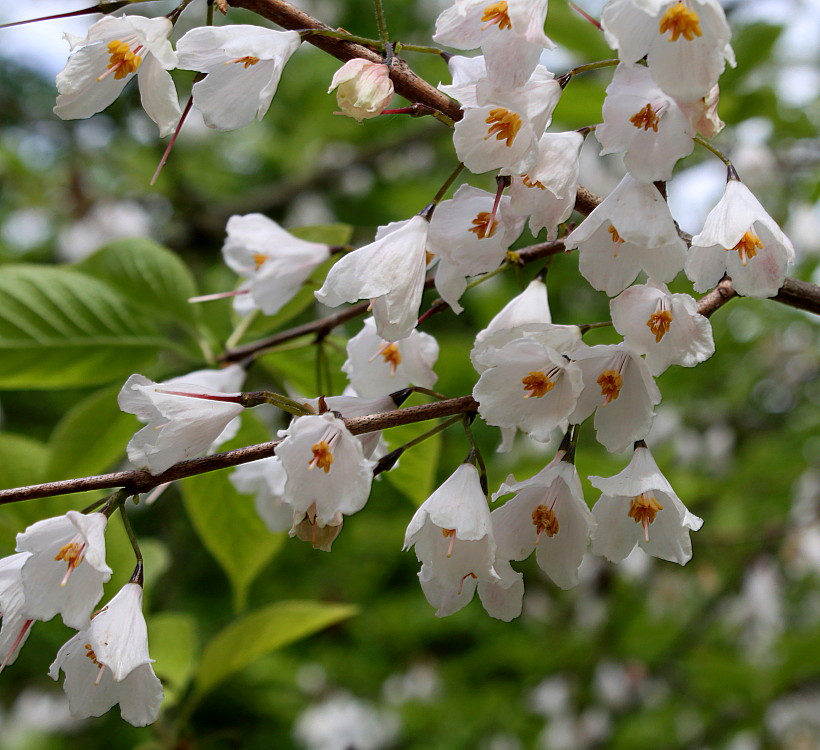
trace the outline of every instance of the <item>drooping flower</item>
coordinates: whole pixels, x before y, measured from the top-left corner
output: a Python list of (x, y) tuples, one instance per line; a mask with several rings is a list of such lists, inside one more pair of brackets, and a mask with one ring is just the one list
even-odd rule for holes
[(93, 608), (103, 595), (103, 584), (110, 579), (112, 571), (105, 561), (105, 531), (108, 519), (101, 513), (84, 514), (69, 510), (65, 515), (38, 521), (17, 536), (16, 552), (31, 553), (23, 562), (21, 576), (25, 601), (24, 611), (27, 619), (47, 621), (59, 613), (67, 626), (79, 629), (86, 627)]
[(330, 248), (326, 244), (310, 242), (298, 238), (285, 230), (274, 221), (260, 214), (234, 215), (227, 222), (227, 235), (222, 251), (226, 264), (235, 272), (246, 279), (239, 288), (248, 292), (234, 297), (234, 308), (242, 315), (257, 307), (266, 315), (274, 315), (295, 295), (316, 267), (330, 258)]
[(583, 386), (583, 380), (580, 368), (551, 347), (542, 343), (532, 336), (516, 339), (485, 355), (481, 361), (485, 367), (473, 391), (473, 396), (479, 403), (478, 411), (488, 424), (508, 428), (517, 427), (537, 440), (548, 441), (552, 431), (566, 420), (574, 410)]
[(387, 341), (396, 341), (407, 337), (416, 326), (424, 286), (425, 270), (428, 262), (426, 250), (429, 224), (424, 216), (418, 215), (408, 220), (393, 223), (379, 228), (375, 241), (344, 256), (332, 267), (322, 288), (315, 293), (317, 300), (333, 308), (345, 302), (354, 302), (360, 299), (371, 299), (378, 334)]
[(613, 326), (624, 338), (625, 344), (637, 353), (646, 355), (646, 363), (653, 377), (659, 375), (671, 364), (691, 367), (709, 358), (715, 350), (710, 321), (698, 312), (697, 303), (689, 294), (671, 294), (665, 285), (650, 281), (645, 285), (635, 285), (628, 288), (620, 295), (609, 302)]
[(154, 475), (161, 474), (177, 462), (193, 457), (207, 450), (233, 419), (245, 409), (235, 400), (242, 394), (220, 392), (204, 384), (186, 381), (184, 377), (161, 383), (155, 383), (142, 375), (134, 374), (127, 380), (118, 397), (118, 403), (122, 411), (134, 414), (147, 426), (136, 433), (127, 446), (128, 459), (136, 466), (147, 470)]
[(58, 95), (54, 111), (61, 119), (84, 119), (106, 108), (117, 98), (124, 87), (135, 74), (138, 79), (142, 104), (147, 114), (157, 125), (162, 137), (172, 133), (181, 116), (176, 90), (168, 71), (176, 67), (177, 59), (168, 38), (174, 26), (167, 17), (147, 18), (135, 14), (121, 17), (106, 16), (91, 26), (85, 39), (66, 35), (73, 51), (65, 68), (58, 75), (56, 81)]
[(192, 91), (194, 105), (201, 112), (207, 126), (220, 130), (233, 130), (250, 124), (256, 116), (260, 121), (267, 111), (274, 95), (284, 66), (301, 44), (300, 34), (295, 31), (277, 31), (253, 25), (236, 24), (221, 27), (209, 26), (195, 28), (187, 32), (176, 44), (180, 68), (207, 74), (205, 79), (194, 84)]
[(538, 142), (535, 161), (525, 174), (513, 174), (509, 192), (511, 210), (518, 215), (530, 217), (529, 224), (530, 230), (535, 236), (546, 226), (548, 241), (556, 238), (558, 225), (568, 219), (574, 207), (577, 193), (580, 149), (584, 139), (582, 134), (576, 131), (560, 133), (544, 133)]
[(671, 179), (674, 166), (679, 159), (691, 153), (694, 147), (693, 138), (695, 131), (687, 112), (655, 83), (649, 71), (643, 66), (629, 67), (621, 63), (616, 70), (611, 83), (606, 89), (607, 95), (603, 105), (603, 123), (596, 127), (595, 135), (602, 145), (601, 155), (625, 151), (624, 164), (631, 175), (642, 182), (665, 181)]
[(346, 373), (352, 386), (358, 395), (367, 398), (378, 398), (412, 385), (431, 389), (438, 377), (432, 369), (438, 359), (439, 347), (434, 337), (428, 334), (413, 330), (408, 337), (394, 342), (386, 341), (377, 334), (375, 319), (369, 318), (364, 321), (363, 329), (347, 342), (347, 359), (341, 369)]
[(608, 45), (618, 50), (620, 60), (627, 65), (634, 66), (646, 55), (649, 71), (662, 89), (679, 100), (692, 102), (705, 96), (716, 83), (727, 62), (734, 67), (735, 59), (730, 43), (731, 33), (724, 13), (718, 0), (688, 0), (684, 3), (677, 0), (611, 0), (603, 10), (601, 21)]
[(472, 464), (462, 464), (418, 509), (407, 528), (404, 543), (405, 550), (414, 545), (417, 558), (422, 564), (419, 576), (422, 588), (429, 603), (436, 608), (436, 615), (442, 617), (453, 613), (470, 603), (479, 581), (496, 582), (500, 580), (493, 568), (495, 545), (486, 497), (481, 487), (478, 471)]
[(759, 298), (774, 297), (784, 283), (788, 267), (795, 257), (792, 243), (747, 187), (731, 174), (724, 195), (707, 217), (702, 232), (693, 238), (685, 269), (687, 275), (693, 282), (695, 290), (704, 292), (716, 285), (725, 272), (731, 277), (733, 287), (740, 295)]
[(456, 123), (453, 136), (454, 146), (459, 158), (471, 172), (478, 174), (495, 169), (509, 170), (511, 174), (527, 171), (536, 160), (538, 143), (550, 121), (561, 94), (561, 88), (554, 75), (540, 64), (526, 83), (518, 89), (499, 88), (492, 80), (479, 81), (476, 85), (477, 107), (465, 109), (463, 118)]
[(499, 87), (516, 88), (526, 82), (536, 65), (542, 52), (555, 46), (543, 32), (548, 0), (503, 0), (499, 3), (488, 0), (456, 0), (453, 6), (444, 10), (437, 19), (434, 39), (437, 43), (464, 50), (481, 48), (485, 58), (489, 76)]
[(618, 185), (565, 240), (565, 248), (570, 249), (578, 248), (580, 271), (593, 287), (611, 296), (621, 293), (634, 279), (641, 269), (650, 277), (665, 283), (671, 281), (683, 267), (686, 256), (686, 245), (679, 235), (667, 204), (653, 184), (639, 181), (627, 174)]
[(388, 106), (395, 92), (388, 67), (385, 63), (377, 63), (360, 58), (354, 58), (346, 62), (334, 75), (328, 93), (336, 89), (337, 102), (342, 112), (360, 122), (365, 119), (376, 117)]
[(276, 454), (281, 461), (287, 477), (282, 500), (294, 509), (294, 526), (311, 510), (315, 515), (315, 523), (320, 527), (340, 524), (340, 515), (350, 515), (361, 509), (367, 502), (372, 480), (372, 462), (365, 458), (362, 445), (349, 431), (343, 422), (330, 413), (304, 416), (294, 419), (288, 428), (280, 433), (284, 439), (276, 449)]
[(661, 395), (643, 359), (624, 345), (600, 345), (577, 349), (570, 356), (581, 367), (584, 385), (575, 410), (569, 417), (571, 424), (580, 424), (595, 411), (594, 425), (597, 439), (609, 452), (619, 452), (624, 450), (632, 443), (645, 437), (649, 431), (654, 413), (653, 407), (661, 401)]
[(142, 611), (142, 587), (134, 582), (125, 585), (109, 603), (93, 616), (90, 622), (61, 648), (48, 673), (54, 680), (58, 680), (60, 669), (65, 673), (64, 687), (72, 717), (81, 718), (101, 716), (116, 704), (120, 705), (121, 718), (135, 726), (145, 726), (156, 721), (163, 698), (163, 687), (153, 671), (148, 651), (147, 629)]
[(2, 619), (2, 626), (0, 630), (0, 672), (6, 666), (14, 663), (19, 652), (29, 635), (32, 620), (25, 611), (25, 593), (22, 580), (22, 567), (32, 554), (27, 552), (22, 552), (0, 559), (0, 615)]
[(580, 480), (573, 464), (562, 459), (552, 462), (529, 480), (515, 482), (511, 476), (494, 495), (494, 499), (511, 492), (516, 494), (503, 505), (493, 510), (491, 516), (497, 547), (497, 558), (508, 560), (524, 560), (535, 550), (538, 564), (556, 585), (564, 589), (572, 588), (579, 583), (578, 570), (595, 523), (584, 500)]
[(594, 554), (602, 555), (612, 562), (621, 562), (638, 544), (650, 555), (684, 565), (693, 556), (689, 530), (696, 531), (702, 526), (702, 520), (688, 511), (661, 472), (645, 444), (638, 443), (629, 464), (621, 473), (609, 478), (590, 476), (590, 482), (603, 493), (591, 511), (598, 525), (592, 536), (592, 550)]
[(437, 207), (430, 222), (429, 250), (456, 268), (464, 277), (477, 275), (495, 269), (504, 260), (507, 250), (518, 237), (523, 229), (523, 219), (510, 211), (510, 198), (502, 196), (494, 213), (495, 194), (464, 184), (459, 187), (453, 198), (442, 202)]

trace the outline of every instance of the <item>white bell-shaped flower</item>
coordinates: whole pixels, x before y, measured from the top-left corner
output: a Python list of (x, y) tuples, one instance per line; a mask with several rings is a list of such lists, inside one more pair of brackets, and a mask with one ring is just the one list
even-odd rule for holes
[(603, 123), (596, 127), (595, 136), (602, 145), (601, 155), (625, 152), (624, 161), (626, 168), (633, 177), (643, 182), (664, 181), (671, 179), (674, 166), (679, 159), (691, 153), (694, 147), (695, 130), (686, 111), (657, 85), (648, 70), (642, 66), (629, 67), (622, 64), (616, 70), (612, 81), (606, 90), (607, 95), (603, 105)]
[(293, 519), (293, 509), (283, 501), (286, 478), (285, 470), (277, 456), (273, 456), (238, 466), (230, 476), (230, 481), (239, 493), (253, 495), (255, 509), (269, 531), (280, 532), (290, 530)]
[(364, 321), (363, 329), (347, 342), (347, 359), (341, 369), (346, 373), (353, 388), (358, 395), (367, 398), (378, 398), (412, 385), (430, 389), (438, 378), (433, 369), (439, 354), (439, 346), (433, 336), (414, 330), (406, 338), (392, 342), (383, 340), (376, 331), (376, 323), (372, 317)]
[(591, 511), (597, 523), (592, 539), (592, 552), (618, 563), (628, 556), (637, 544), (650, 555), (684, 565), (693, 556), (689, 530), (696, 531), (702, 526), (702, 520), (688, 511), (659, 469), (647, 446), (636, 446), (630, 464), (619, 474), (608, 478), (589, 476), (590, 483), (603, 493)]
[(394, 93), (394, 87), (390, 77), (390, 69), (386, 64), (369, 61), (362, 58), (353, 58), (345, 63), (334, 75), (328, 93), (336, 89), (337, 102), (343, 114), (350, 116), (360, 122), (365, 119), (376, 117), (389, 105)]
[(565, 240), (566, 249), (579, 249), (579, 265), (581, 273), (594, 288), (613, 296), (624, 290), (642, 269), (650, 277), (664, 283), (671, 281), (683, 267), (686, 256), (686, 246), (680, 236), (667, 204), (653, 184), (641, 182), (627, 174), (619, 184)]
[(66, 515), (38, 521), (17, 536), (16, 552), (31, 553), (23, 563), (21, 574), (25, 603), (26, 618), (47, 621), (59, 613), (67, 626), (79, 629), (86, 627), (93, 608), (103, 595), (103, 584), (110, 579), (112, 571), (105, 561), (105, 531), (108, 519), (101, 513), (85, 514), (69, 510)]
[(430, 604), (436, 607), (436, 616), (446, 616), (459, 610), (472, 600), (478, 581), (496, 582), (500, 580), (493, 568), (495, 549), (487, 500), (481, 487), (478, 471), (472, 464), (462, 464), (418, 509), (407, 528), (404, 543), (405, 550), (414, 545), (417, 558), (423, 564), (419, 576), (423, 591)]
[(22, 580), (22, 567), (32, 554), (28, 552), (22, 552), (0, 559), (0, 616), (2, 616), (2, 627), (0, 627), (0, 670), (13, 663), (30, 633), (31, 621), (25, 610), (25, 593)]
[(365, 458), (362, 445), (349, 431), (342, 420), (329, 413), (298, 417), (280, 434), (284, 439), (276, 449), (276, 454), (281, 461), (287, 476), (282, 499), (294, 510), (295, 516), (302, 517), (312, 509), (318, 526), (338, 525), (341, 521), (336, 514), (349, 515), (360, 510), (367, 502), (372, 480), (372, 462)]
[(460, 186), (452, 199), (444, 201), (437, 206), (430, 222), (429, 250), (455, 267), (462, 276), (473, 276), (493, 270), (504, 260), (507, 250), (522, 232), (524, 220), (510, 211), (510, 199), (506, 196), (501, 197), (493, 217), (493, 211), (496, 195), (465, 184)]
[(440, 44), (464, 50), (481, 47), (485, 57), (489, 76), (501, 87), (516, 88), (526, 82), (536, 65), (542, 52), (555, 46), (543, 32), (547, 10), (548, 0), (503, 0), (497, 3), (486, 0), (456, 0), (453, 6), (444, 10), (437, 19), (433, 40)]
[(284, 66), (301, 44), (300, 34), (295, 31), (277, 31), (253, 25), (236, 24), (225, 26), (201, 26), (189, 31), (176, 43), (180, 69), (193, 70), (207, 74), (204, 79), (194, 84), (192, 91), (194, 105), (202, 114), (207, 126), (220, 130), (233, 130), (250, 124), (256, 116), (260, 121), (267, 111), (274, 95)]
[(661, 395), (643, 359), (623, 344), (613, 345), (601, 345), (576, 349), (571, 356), (581, 368), (584, 386), (575, 410), (569, 417), (571, 424), (580, 424), (595, 411), (594, 425), (597, 439), (610, 452), (624, 451), (632, 443), (645, 437), (650, 430), (655, 406), (661, 401)]
[(147, 114), (157, 125), (162, 137), (172, 133), (181, 117), (181, 113), (174, 84), (168, 71), (176, 67), (177, 57), (168, 39), (174, 25), (167, 17), (147, 18), (137, 15), (128, 15), (121, 17), (106, 16), (91, 26), (85, 39), (68, 36), (73, 51), (65, 68), (58, 75), (56, 81), (58, 95), (54, 111), (61, 119), (84, 119), (108, 107), (118, 96), (130, 79), (135, 75), (138, 79), (142, 104)]
[(378, 334), (387, 341), (396, 341), (407, 337), (416, 325), (424, 287), (425, 271), (428, 262), (426, 250), (429, 224), (425, 217), (418, 215), (410, 219), (380, 227), (375, 241), (344, 256), (332, 267), (322, 288), (315, 293), (317, 300), (333, 308), (345, 302), (354, 302), (360, 299), (371, 299)]
[(530, 217), (529, 228), (533, 235), (537, 235), (543, 228), (547, 227), (547, 240), (553, 240), (557, 237), (557, 226), (568, 219), (574, 207), (577, 193), (580, 149), (584, 139), (582, 134), (576, 131), (560, 133), (545, 133), (538, 142), (535, 161), (525, 174), (513, 174), (509, 190), (511, 210), (516, 214)]
[(511, 492), (516, 494), (503, 505), (492, 511), (491, 516), (497, 547), (497, 557), (509, 560), (523, 561), (535, 550), (538, 564), (556, 585), (564, 589), (572, 588), (579, 583), (578, 570), (595, 524), (583, 497), (580, 480), (573, 464), (563, 460), (556, 460), (529, 480), (515, 482), (511, 476), (494, 495), (494, 499)]
[(528, 81), (519, 89), (498, 88), (492, 80), (479, 81), (476, 85), (477, 108), (466, 108), (463, 118), (455, 124), (453, 139), (457, 155), (470, 171), (477, 174), (496, 169), (504, 169), (513, 174), (528, 170), (536, 160), (538, 143), (550, 121), (561, 94), (561, 87), (551, 72), (539, 64)]
[(452, 78), (452, 84), (445, 84), (439, 83), (438, 88), (443, 92), (460, 103), (465, 108), (474, 108), (480, 106), (477, 96), (477, 83), (487, 79), (487, 70), (484, 56), (467, 57), (453, 54), (447, 61), (448, 68)]
[(581, 369), (554, 349), (530, 337), (514, 340), (486, 355), (482, 362), (485, 367), (473, 391), (473, 396), (479, 403), (478, 412), (488, 424), (508, 428), (517, 427), (539, 441), (549, 441), (551, 432), (565, 421), (574, 410), (583, 386)]
[(733, 67), (736, 60), (730, 44), (731, 32), (719, 0), (611, 0), (603, 10), (601, 20), (607, 42), (613, 49), (617, 49), (621, 61), (632, 67), (646, 56), (649, 70), (663, 90), (682, 101), (694, 101), (707, 95), (723, 71), (726, 61)]
[(316, 267), (330, 258), (329, 245), (301, 240), (285, 230), (274, 221), (260, 214), (234, 215), (227, 222), (227, 237), (222, 249), (226, 264), (235, 272), (246, 279), (239, 288), (248, 292), (234, 297), (234, 308), (242, 315), (257, 307), (266, 315), (273, 315), (292, 299)]
[(723, 196), (707, 217), (702, 231), (692, 239), (690, 251), (686, 261), (686, 274), (692, 280), (696, 291), (705, 292), (717, 284), (725, 273), (731, 277), (733, 287), (740, 295), (761, 298), (774, 297), (784, 283), (788, 267), (795, 257), (792, 243), (747, 187), (737, 179), (729, 179)]
[[(122, 411), (133, 414), (148, 425), (135, 434), (127, 446), (128, 459), (136, 466), (147, 470), (154, 475), (159, 475), (178, 462), (198, 455), (206, 451), (223, 433), (228, 424), (245, 409), (237, 400), (241, 394), (220, 392), (206, 385), (186, 381), (184, 377), (158, 384), (139, 374), (134, 374), (127, 380), (118, 397), (118, 402)], [(218, 378), (219, 371), (206, 371), (215, 373)]]
[(58, 679), (60, 670), (65, 673), (64, 690), (68, 698), (70, 712), (74, 718), (98, 717), (104, 714), (114, 705), (119, 704), (122, 718), (134, 726), (145, 726), (156, 721), (163, 698), (163, 689), (151, 666), (153, 661), (149, 656), (146, 624), (142, 611), (142, 587), (134, 582), (125, 585), (105, 607), (95, 614), (90, 623), (60, 649), (48, 672), (52, 679)]
[(645, 355), (648, 368), (653, 376), (658, 376), (672, 364), (691, 367), (707, 359), (714, 353), (715, 346), (710, 321), (698, 312), (697, 303), (690, 295), (670, 293), (666, 285), (650, 281), (645, 285), (635, 285), (628, 288), (620, 295), (609, 302), (613, 326), (624, 338), (625, 344), (635, 352)]

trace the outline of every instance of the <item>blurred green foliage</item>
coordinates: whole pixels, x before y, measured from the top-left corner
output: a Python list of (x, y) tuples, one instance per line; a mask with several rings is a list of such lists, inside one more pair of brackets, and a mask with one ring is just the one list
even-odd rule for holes
[[(476, 602), (450, 618), (436, 619), (418, 587), (415, 555), (399, 550), (413, 509), (462, 461), (470, 446), (457, 426), (410, 452), (377, 483), (366, 509), (348, 520), (330, 555), (268, 533), (222, 472), (187, 480), (132, 516), (146, 556), (149, 631), (156, 670), (167, 686), (166, 712), (155, 729), (133, 729), (113, 712), (65, 732), (14, 734), (14, 704), (31, 690), (60, 692), (45, 679), (46, 668), (69, 632), (59, 623), (38, 624), (17, 662), (0, 679), (0, 748), (286, 748), (296, 747), (293, 724), (309, 705), (343, 691), (393, 711), (402, 721), (395, 747), (430, 750), (605, 747), (609, 750), (808, 748), (801, 727), (778, 735), (772, 713), (805, 697), (820, 704), (820, 593), (818, 589), (818, 333), (809, 315), (769, 301), (734, 300), (712, 318), (718, 354), (694, 370), (670, 369), (658, 380), (664, 398), (650, 447), (680, 496), (706, 523), (694, 537), (695, 559), (685, 568), (650, 560), (619, 567), (590, 558), (579, 587), (566, 593), (551, 585), (531, 560), (523, 564), (527, 589), (524, 616), (510, 624), (490, 620)], [(335, 101), (324, 92), (338, 63), (305, 44), (288, 65), (268, 116), (240, 131), (218, 134), (189, 123), (154, 189), (146, 187), (164, 148), (142, 112), (133, 85), (110, 109), (86, 122), (61, 122), (52, 115), (54, 85), (6, 58), (0, 85), (0, 388), (0, 486), (9, 487), (117, 469), (137, 422), (116, 410), (116, 392), (132, 370), (160, 380), (206, 365), (239, 323), (227, 300), (191, 307), (186, 297), (232, 289), (236, 280), (219, 255), (228, 216), (259, 211), (291, 228), (310, 224), (303, 237), (340, 244), (369, 242), (376, 226), (408, 217), (423, 208), (456, 163), (447, 131), (437, 122), (390, 115), (360, 124), (334, 115)], [(785, 224), (795, 205), (818, 200), (818, 174), (793, 156), (818, 133), (810, 113), (779, 100), (772, 54), (781, 27), (758, 23), (735, 29), (738, 67), (722, 77), (721, 115), (729, 126), (716, 143), (731, 151), (734, 127), (756, 117), (771, 123), (766, 146), (784, 168), (770, 175), (760, 200)], [(476, 377), (468, 358), (473, 336), (540, 268), (509, 271), (470, 292), (461, 317), (444, 311), (424, 325), (441, 344), (436, 390), (453, 397), (471, 392)], [(64, 233), (97, 207), (132, 202), (149, 217), (151, 237), (115, 243), (70, 267), (56, 250)], [(317, 348), (305, 338), (258, 359), (245, 386), (317, 394)], [(583, 281), (570, 254), (552, 259), (547, 276), (555, 323), (607, 320), (608, 301)], [(499, 433), (476, 420), (474, 432), (487, 460), (491, 490), (512, 471), (519, 480), (541, 469), (551, 454), (521, 441), (512, 454), (495, 454)], [(554, 0), (547, 28), (574, 64), (612, 56), (595, 29)], [(554, 130), (596, 123), (609, 73), (603, 70), (572, 81), (555, 115)], [(0, 517), (0, 554), (12, 552), (15, 533), (35, 520), (92, 502), (84, 495), (3, 507)], [(392, 37), (410, 43), (427, 43), (436, 11), (430, 3), (385, 2)], [(327, 267), (279, 315), (254, 320), (243, 341), (310, 320), (318, 314), (311, 294)], [(628, 459), (607, 454), (584, 427), (576, 459), (590, 505), (597, 497), (584, 477), (616, 473)], [(314, 6), (324, 20), (358, 34), (376, 34), (369, 2)], [(354, 320), (321, 345), (335, 392), (341, 392), (345, 339), (359, 328)], [(109, 532), (109, 561), (118, 573), (106, 595), (127, 580), (131, 564), (128, 541), (115, 519)], [(413, 68), (433, 83), (449, 78), (441, 59), (407, 53)], [(54, 321), (79, 327), (70, 352), (51, 345), (44, 332)], [(266, 440), (281, 422), (247, 420), (236, 445)], [(429, 428), (403, 427), (386, 436), (392, 448)], [(810, 279), (818, 261), (807, 254), (792, 275)], [(615, 332), (603, 328), (589, 333), (588, 343), (613, 343)], [(179, 71), (174, 75), (185, 97), (194, 75)], [(277, 647), (334, 622), (325, 632), (284, 648)], [(253, 13), (230, 11), (233, 22), (256, 23)], [(492, 175), (468, 177), (471, 183), (492, 190)], [(709, 156), (700, 149), (681, 166), (693, 166)], [(814, 563), (804, 559), (814, 538)], [(673, 291), (692, 291), (681, 279)]]

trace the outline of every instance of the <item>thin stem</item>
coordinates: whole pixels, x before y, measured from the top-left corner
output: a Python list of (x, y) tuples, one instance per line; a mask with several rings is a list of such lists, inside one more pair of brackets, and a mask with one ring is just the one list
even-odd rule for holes
[(383, 45), (387, 45), (389, 42), (389, 36), (384, 12), (382, 0), (373, 0), (374, 9), (375, 13), (377, 26), (380, 40)]
[(434, 206), (441, 202), (441, 201), (449, 190), (464, 168), (464, 163), (459, 163), (435, 195), (431, 202)]
[(377, 40), (367, 38), (329, 29), (307, 29), (298, 31), (303, 38), (319, 36), (332, 38), (371, 47), (383, 51), (384, 47), (384, 43)]
[(184, 123), (191, 109), (193, 101), (193, 96), (191, 95), (181, 115), (179, 122), (171, 139), (168, 144), (150, 181), (148, 186), (153, 186), (157, 180), (163, 168), (166, 163), (175, 144)]
[[(165, 16), (174, 24), (178, 19), (181, 14), (185, 9), (193, 0), (183, 0), (178, 7)], [(209, 4), (209, 12), (212, 16), (213, 11), (212, 8), (212, 4)], [(213, 22), (210, 20), (209, 24)]]
[(38, 22), (98, 13), (109, 14), (133, 2), (133, 0), (121, 0), (117, 2), (100, 3), (96, 6), (68, 12), (7, 23), (0, 25), (0, 29), (7, 28)]
[(470, 426), (470, 422), (475, 413), (466, 413), (461, 416), (466, 436), (471, 446), (471, 456), (474, 457), (479, 473), (480, 482), (483, 492), (488, 496), (488, 483), (487, 468)]
[(233, 332), (226, 341), (225, 346), (226, 349), (231, 349), (237, 346), (257, 317), (260, 311), (258, 308), (254, 308), (253, 310), (242, 318), (235, 328)]
[(207, 4), (206, 19), (206, 26), (212, 26), (214, 22), (214, 0), (210, 0)]
[(135, 555), (137, 564), (130, 581), (132, 583), (138, 583), (141, 587), (143, 584), (143, 558), (136, 536), (129, 519), (123, 502), (119, 507), (120, 512), (125, 530)]
[(438, 400), (445, 400), (446, 396), (435, 391), (424, 387), (415, 386), (411, 386), (412, 391), (421, 394), (429, 396)]
[(583, 324), (579, 326), (582, 335), (583, 335), (592, 329), (608, 327), (613, 326), (612, 321), (603, 321), (589, 324)]
[(700, 136), (696, 136), (692, 139), (698, 144), (705, 148), (716, 156), (729, 168), (733, 168), (731, 161), (721, 152)]
[(407, 44), (399, 42), (395, 42), (395, 51), (397, 55), (402, 50), (428, 54), (434, 54), (438, 56), (444, 57), (447, 53), (438, 48), (434, 47), (419, 45)]
[(266, 391), (261, 391), (257, 392), (250, 392), (242, 394), (240, 403), (247, 408), (251, 408), (263, 404), (270, 404), (291, 414), (297, 416), (301, 416), (310, 415), (315, 413), (310, 407), (277, 393)]
[(373, 470), (373, 475), (376, 476), (384, 472), (392, 469), (401, 456), (405, 451), (443, 431), (454, 424), (462, 420), (462, 415), (455, 415), (449, 419), (410, 441), (400, 446), (384, 456), (379, 460)]
[(617, 58), (585, 64), (572, 69), (556, 79), (563, 89), (575, 75), (609, 67), (614, 67), (618, 65), (620, 61)]

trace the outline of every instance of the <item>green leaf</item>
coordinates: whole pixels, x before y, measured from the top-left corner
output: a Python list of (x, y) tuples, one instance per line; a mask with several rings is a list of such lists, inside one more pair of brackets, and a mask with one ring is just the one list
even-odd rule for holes
[[(238, 493), (229, 479), (232, 468), (188, 478), (181, 483), (182, 495), (187, 512), (203, 544), (215, 558), (229, 578), (233, 590), (235, 610), (240, 611), (245, 607), (249, 587), (261, 570), (284, 543), (285, 534), (272, 534), (258, 516), (251, 497)], [(243, 417), (243, 428), (231, 447), (261, 443), (270, 439), (268, 432), (247, 412)]]
[(197, 694), (202, 695), (213, 689), (216, 685), (245, 667), (258, 658), (291, 643), (357, 614), (358, 608), (354, 606), (311, 601), (292, 601), (275, 603), (242, 617), (218, 633), (207, 645), (202, 656), (196, 680)]
[[(48, 448), (41, 442), (24, 436), (10, 433), (0, 433), (0, 488), (11, 488), (46, 482), (46, 467), (49, 456)], [(26, 522), (25, 503), (3, 506), (0, 515), (0, 529), (3, 543), (10, 552), (16, 534), (25, 528)]]
[(118, 293), (102, 282), (70, 269), (29, 265), (5, 266), (0, 279), (0, 388), (48, 389), (87, 386), (119, 380), (155, 361), (160, 351), (172, 347), (167, 340), (158, 336), (151, 320), (146, 320)]
[(149, 645), (151, 657), (155, 660), (154, 671), (162, 681), (165, 693), (163, 705), (166, 709), (176, 704), (193, 677), (196, 666), (196, 653), (198, 649), (197, 627), (195, 618), (191, 614), (174, 612), (163, 612), (152, 616), (148, 620)]
[(116, 403), (120, 385), (96, 392), (74, 406), (59, 422), (52, 433), (48, 443), (51, 451), (47, 474), (50, 479), (56, 480), (104, 473), (124, 457), (127, 443), (140, 426), (133, 415), (123, 413)]
[(197, 294), (195, 283), (187, 267), (174, 253), (146, 238), (127, 238), (111, 243), (78, 264), (77, 269), (110, 285), (137, 307), (148, 310), (160, 316), (191, 324), (195, 323), (197, 307), (186, 300)]
[[(400, 458), (398, 464), (384, 475), (393, 487), (406, 496), (414, 505), (419, 506), (432, 493), (439, 457), (441, 450), (442, 432), (405, 451)], [(390, 451), (401, 445), (414, 439), (435, 427), (439, 421), (427, 421), (390, 429), (383, 433)]]

